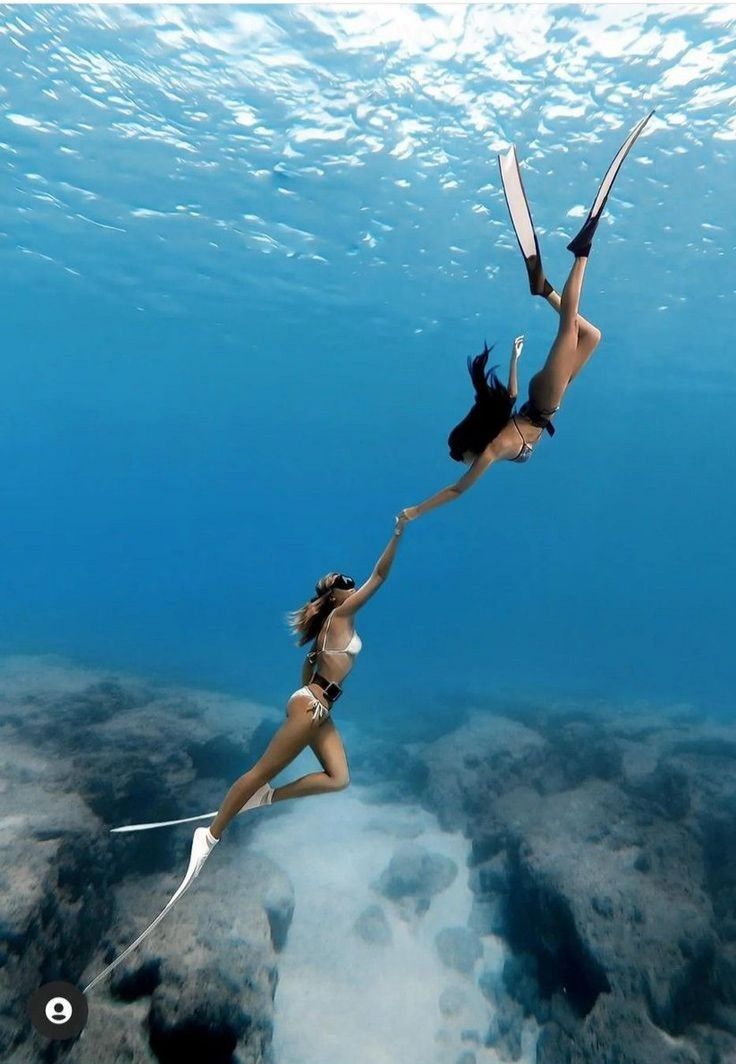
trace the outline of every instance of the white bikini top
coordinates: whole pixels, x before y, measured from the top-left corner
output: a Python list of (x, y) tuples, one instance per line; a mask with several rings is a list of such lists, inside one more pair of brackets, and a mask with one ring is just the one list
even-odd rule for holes
[(318, 653), (331, 654), (344, 653), (354, 657), (362, 650), (362, 641), (355, 630), (348, 644), (345, 648), (337, 649), (328, 649), (325, 645), (327, 638), (327, 634), (334, 611), (332, 611), (329, 616), (324, 631), (323, 647), (316, 652)]

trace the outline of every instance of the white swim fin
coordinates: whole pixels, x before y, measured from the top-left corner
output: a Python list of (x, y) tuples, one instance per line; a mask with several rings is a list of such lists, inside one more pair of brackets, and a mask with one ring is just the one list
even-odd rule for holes
[[(111, 829), (111, 833), (123, 833), (148, 830), (162, 827), (173, 826), (208, 819), (213, 819), (217, 815), (217, 811), (181, 819), (159, 822), (128, 825)], [(258, 806), (271, 804), (271, 798), (273, 790), (268, 782), (259, 788), (245, 804), (238, 814), (239, 815), (246, 811)]]
[(622, 165), (628, 154), (654, 113), (653, 109), (648, 115), (637, 123), (630, 133), (617, 153), (605, 174), (597, 193), (592, 206), (581, 229), (566, 247), (577, 257), (587, 257), (590, 251), (593, 238), (608, 197)]
[(217, 815), (217, 811), (206, 814), (175, 820), (129, 825), (110, 829), (111, 833), (122, 833), (147, 830), (155, 828), (170, 826), (193, 822), (206, 819), (213, 819)]
[(218, 840), (212, 843), (208, 841), (208, 828), (197, 828), (194, 833), (188, 869), (179, 887), (161, 912), (154, 920), (138, 937), (134, 942), (130, 945), (87, 985), (82, 992), (86, 994), (102, 981), (108, 975), (150, 934), (187, 890), (199, 874), (205, 862)]
[(503, 189), (512, 225), (528, 272), (531, 294), (546, 297), (554, 290), (544, 275), (539, 245), (522, 180), (515, 146), (512, 145), (508, 152), (498, 156), (498, 161)]

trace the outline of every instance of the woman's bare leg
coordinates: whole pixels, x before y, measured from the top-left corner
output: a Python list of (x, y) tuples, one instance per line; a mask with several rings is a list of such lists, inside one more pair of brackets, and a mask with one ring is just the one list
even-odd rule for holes
[(349, 783), (349, 770), (342, 740), (333, 721), (328, 719), (320, 727), (309, 744), (323, 767), (323, 771), (308, 774), (294, 781), (274, 789), (271, 802), (275, 802), (295, 798), (333, 792), (344, 789)]
[(568, 329), (573, 327), (577, 328), (578, 313), (585, 270), (588, 260), (584, 257), (579, 257), (574, 260), (573, 265), (566, 281), (561, 295), (559, 312), (560, 316), (560, 330)]
[(580, 320), (578, 312), (587, 258), (578, 256), (575, 260), (566, 282), (557, 308), (560, 320), (557, 335), (543, 367), (530, 381), (530, 393), (536, 406), (543, 411), (554, 411), (560, 404), (563, 395), (571, 379), (579, 370), (583, 361), (588, 358), (593, 348), (587, 350), (593, 337), (587, 338), (585, 358), (579, 348), (580, 334)]
[(217, 839), (257, 789), (274, 777), (296, 758), (303, 749), (312, 742), (320, 725), (314, 722), (309, 710), (310, 700), (306, 694), (292, 697), (287, 707), (287, 720), (275, 734), (263, 755), (254, 766), (240, 777), (230, 788), (210, 828), (210, 833)]
[[(578, 317), (579, 331), (581, 337), (587, 331), (594, 333), (598, 333), (598, 329), (578, 312), (577, 319)], [(553, 287), (551, 291), (545, 298), (546, 302), (559, 314), (560, 313), (561, 299), (559, 294)]]
[[(599, 329), (586, 319), (578, 312), (577, 318), (578, 324), (578, 361), (569, 379), (570, 382), (578, 374), (590, 357), (600, 342), (602, 335)], [(561, 301), (559, 294), (553, 289), (544, 298), (559, 315), (560, 311)]]

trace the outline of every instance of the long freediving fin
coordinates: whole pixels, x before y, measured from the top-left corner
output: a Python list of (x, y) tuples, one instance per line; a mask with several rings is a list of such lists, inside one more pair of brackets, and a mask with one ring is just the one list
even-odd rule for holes
[(83, 990), (85, 994), (89, 992), (105, 978), (148, 936), (171, 909), (178, 896), (182, 896), (178, 893), (167, 904), (162, 911), (134, 942), (130, 945), (87, 985)]
[(567, 246), (568, 250), (572, 251), (576, 257), (587, 257), (590, 251), (592, 240), (604, 208), (616, 178), (625, 159), (636, 141), (655, 112), (652, 110), (647, 116), (638, 122), (629, 134), (610, 165), (603, 179), (587, 217), (581, 229)]
[(217, 811), (181, 819), (159, 822), (128, 825), (110, 829), (110, 833), (124, 833), (148, 830), (156, 828), (178, 825), (213, 818), (217, 815)]
[(539, 245), (522, 180), (515, 146), (512, 145), (507, 154), (498, 156), (502, 185), (513, 228), (523, 256), (528, 273), (531, 294), (546, 297), (554, 290), (544, 275)]
[(82, 990), (86, 994), (105, 978), (128, 956), (137, 948), (140, 944), (156, 927), (188, 889), (201, 870), (205, 860), (211, 851), (199, 832), (205, 833), (206, 829), (197, 829), (194, 835), (188, 868), (183, 880), (164, 908), (152, 922), (138, 937)]
[[(218, 810), (210, 813), (179, 819), (167, 821), (128, 825), (110, 829), (111, 833), (126, 833), (178, 825), (208, 819), (212, 819), (217, 815)], [(271, 804), (273, 790), (270, 783), (266, 782), (259, 787), (238, 812), (237, 816), (256, 807)]]

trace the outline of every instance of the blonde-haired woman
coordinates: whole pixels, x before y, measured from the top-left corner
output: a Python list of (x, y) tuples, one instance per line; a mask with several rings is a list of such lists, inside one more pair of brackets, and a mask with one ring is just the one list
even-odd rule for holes
[[(342, 693), (342, 686), (362, 646), (354, 626), (355, 615), (377, 591), (389, 575), (406, 521), (398, 520), (391, 538), (367, 580), (357, 589), (353, 578), (333, 571), (317, 582), (314, 595), (304, 606), (288, 615), (290, 627), (298, 637), (298, 645), (312, 644), (302, 669), (302, 686), (291, 695), (286, 706), (286, 720), (275, 734), (261, 758), (230, 787), (217, 813), (152, 824), (131, 825), (112, 830), (116, 832), (139, 831), (215, 817), (209, 828), (202, 827), (195, 830), (187, 872), (180, 886), (160, 914), (139, 937), (85, 988), (85, 993), (93, 988), (123, 960), (154, 928), (197, 877), (207, 858), (229, 824), (242, 811), (288, 799), (338, 791), (349, 784), (348, 762), (340, 735), (332, 719), (331, 709)], [(291, 763), (309, 744), (322, 765), (322, 771), (312, 773), (274, 789), (269, 782)]]
[[(286, 720), (275, 734), (261, 758), (232, 785), (209, 829), (196, 829), (191, 855), (198, 863), (194, 872), (196, 877), (209, 853), (233, 818), (246, 809), (288, 799), (342, 790), (349, 784), (348, 764), (342, 740), (331, 715), (332, 708), (342, 693), (342, 684), (353, 666), (362, 645), (354, 627), (355, 615), (379, 589), (389, 574), (405, 522), (399, 521), (389, 542), (367, 580), (358, 589), (351, 577), (335, 572), (329, 573), (319, 581), (309, 602), (289, 615), (290, 626), (298, 636), (298, 645), (313, 644), (302, 667), (302, 686), (291, 695), (286, 706)], [(309, 774), (273, 790), (269, 782), (291, 763), (309, 744), (322, 765), (322, 771)]]

